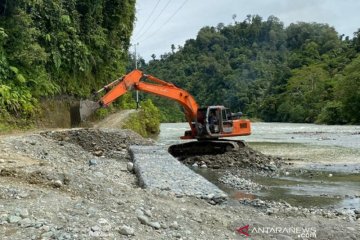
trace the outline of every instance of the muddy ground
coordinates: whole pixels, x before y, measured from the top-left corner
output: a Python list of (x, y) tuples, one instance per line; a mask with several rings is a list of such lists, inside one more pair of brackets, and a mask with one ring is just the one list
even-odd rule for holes
[[(150, 191), (138, 187), (136, 176), (127, 170), (127, 165), (130, 160), (128, 146), (134, 144), (154, 144), (154, 142), (142, 138), (129, 130), (73, 129), (74, 130), (51, 131), (0, 137), (0, 239), (251, 239), (360, 239), (360, 223), (358, 210), (345, 211), (332, 211), (294, 207), (285, 202), (268, 202), (257, 199), (243, 200), (232, 200), (220, 205), (212, 205), (204, 200), (191, 197), (178, 197), (167, 191)], [(218, 156), (216, 160), (227, 159), (240, 169), (245, 166), (255, 172), (274, 173), (281, 170), (281, 159), (266, 156), (247, 148), (246, 152), (232, 153), (231, 159)], [(206, 164), (211, 167), (210, 157), (201, 156), (188, 164), (199, 161), (198, 165)], [(236, 182), (230, 173), (229, 178)]]

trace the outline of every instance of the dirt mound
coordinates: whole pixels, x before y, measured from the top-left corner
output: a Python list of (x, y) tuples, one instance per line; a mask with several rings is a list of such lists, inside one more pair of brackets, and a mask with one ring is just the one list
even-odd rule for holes
[(250, 168), (259, 170), (270, 171), (276, 171), (281, 164), (282, 163), (281, 158), (265, 155), (260, 152), (255, 150), (248, 146), (244, 146), (235, 151), (229, 151), (222, 154), (210, 155), (204, 155), (192, 156), (178, 159), (185, 164), (195, 166), (212, 168), (213, 169), (219, 169)]
[(108, 129), (72, 129), (74, 130), (60, 131), (52, 131), (42, 132), (41, 135), (48, 138), (61, 142), (67, 142), (79, 145), (85, 150), (91, 153), (96, 156), (104, 156), (112, 158), (116, 158), (120, 153), (125, 151), (129, 145), (150, 145), (154, 143), (151, 140), (145, 139), (139, 135), (129, 130), (125, 130), (119, 131)]

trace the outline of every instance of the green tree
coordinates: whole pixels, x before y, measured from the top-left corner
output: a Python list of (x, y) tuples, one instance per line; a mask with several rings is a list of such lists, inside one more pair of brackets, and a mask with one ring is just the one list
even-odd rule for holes
[(351, 123), (360, 123), (360, 70), (359, 72), (360, 66), (360, 55), (358, 55), (345, 69), (342, 76), (339, 76), (338, 82), (336, 87), (337, 91), (337, 97), (338, 101), (342, 103), (343, 107), (343, 113), (346, 120)]
[[(270, 16), (266, 21), (256, 15), (248, 15), (244, 21), (240, 22), (236, 21), (232, 24), (226, 26), (221, 24), (216, 27), (207, 26), (200, 29), (196, 38), (187, 40), (184, 46), (176, 52), (166, 53), (159, 60), (153, 59), (143, 67), (146, 72), (173, 83), (187, 90), (193, 95), (200, 105), (222, 104), (230, 107), (235, 111), (241, 110), (249, 116), (263, 119), (267, 121), (320, 122), (332, 123), (349, 121), (349, 114), (345, 117), (343, 109), (344, 103), (339, 100), (340, 92), (347, 92), (343, 89), (333, 87), (340, 81), (338, 75), (347, 76), (348, 70), (344, 71), (345, 67), (351, 63), (358, 50), (358, 34), (352, 39), (339, 37), (335, 29), (326, 24), (312, 23), (293, 23), (286, 27), (276, 16)], [(172, 106), (154, 100), (164, 114), (171, 111)], [(339, 115), (343, 116), (336, 120), (332, 119)]]
[[(286, 104), (290, 106), (294, 106), (288, 109), (288, 116), (287, 121), (296, 122), (314, 122), (319, 114), (323, 106), (326, 102), (328, 94), (327, 91), (327, 86), (330, 81), (330, 77), (328, 73), (319, 65), (313, 65), (299, 69), (293, 70), (293, 76), (289, 79), (286, 92), (284, 93), (283, 104)], [(282, 114), (284, 114), (285, 108), (282, 109)]]
[(0, 1), (0, 103), (1, 115), (6, 115), (8, 119), (12, 116), (30, 118), (36, 113), (38, 98), (61, 94), (66, 94), (78, 96), (88, 96), (92, 89), (96, 89), (125, 72), (129, 43), (135, 17), (135, 0), (97, 0), (93, 1), (83, 0), (58, 1), (46, 0), (33, 1), (14, 0), (12, 1)]

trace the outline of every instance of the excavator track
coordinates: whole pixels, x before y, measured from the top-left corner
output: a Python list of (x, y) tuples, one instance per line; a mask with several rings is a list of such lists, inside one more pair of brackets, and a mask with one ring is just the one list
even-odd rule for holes
[(173, 145), (168, 148), (169, 153), (178, 158), (202, 155), (213, 155), (222, 154), (226, 152), (232, 151), (236, 151), (245, 146), (244, 141), (238, 140), (229, 140), (224, 139), (220, 140), (209, 140), (193, 141), (185, 143)]

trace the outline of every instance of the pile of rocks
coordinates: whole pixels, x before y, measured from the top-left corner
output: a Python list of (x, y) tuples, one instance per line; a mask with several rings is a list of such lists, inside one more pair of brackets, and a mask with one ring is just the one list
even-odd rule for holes
[(203, 155), (193, 156), (187, 157), (180, 160), (185, 164), (190, 165), (205, 166), (209, 168), (216, 169), (250, 168), (259, 170), (264, 171), (273, 172), (277, 171), (280, 166), (282, 162), (282, 158), (262, 154), (261, 152), (255, 150), (248, 146), (244, 146), (235, 151), (229, 151), (222, 154), (210, 155)]
[(264, 189), (265, 189), (265, 186), (263, 186), (252, 181), (251, 180), (239, 177), (227, 171), (218, 179), (218, 181), (231, 187), (238, 190), (244, 190), (251, 193), (257, 191)]
[(149, 139), (145, 139), (133, 131), (127, 130), (118, 131), (113, 129), (73, 129), (75, 130), (59, 131), (52, 131), (42, 132), (41, 135), (47, 138), (53, 139), (57, 141), (61, 144), (61, 142), (67, 142), (79, 145), (86, 151), (90, 152), (94, 155), (99, 157), (103, 156), (111, 158), (118, 158), (124, 155), (129, 145), (152, 145), (153, 141)]

